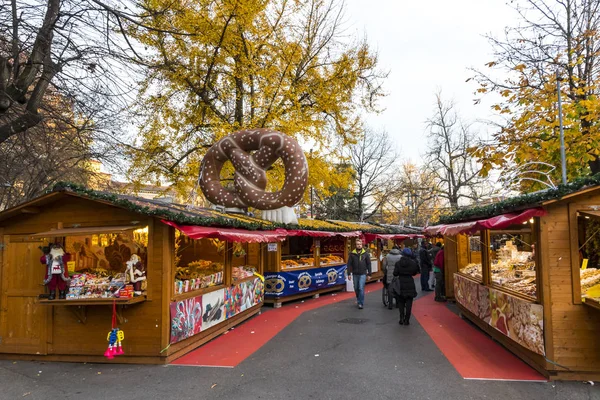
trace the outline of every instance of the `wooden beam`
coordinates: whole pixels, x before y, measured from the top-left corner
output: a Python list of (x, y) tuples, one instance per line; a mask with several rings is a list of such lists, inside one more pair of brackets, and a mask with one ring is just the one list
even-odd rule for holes
[(19, 210), (24, 214), (38, 214), (40, 211), (40, 209), (36, 207), (26, 207)]

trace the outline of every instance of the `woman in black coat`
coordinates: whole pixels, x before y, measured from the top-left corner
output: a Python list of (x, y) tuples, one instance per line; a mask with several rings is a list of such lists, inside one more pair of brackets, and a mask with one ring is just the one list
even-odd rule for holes
[(395, 281), (392, 284), (392, 289), (396, 298), (400, 313), (400, 317), (399, 324), (404, 325), (409, 325), (413, 300), (417, 295), (417, 293), (413, 277), (420, 271), (416, 260), (410, 248), (405, 248), (402, 252), (402, 258), (395, 264), (395, 268), (393, 273)]

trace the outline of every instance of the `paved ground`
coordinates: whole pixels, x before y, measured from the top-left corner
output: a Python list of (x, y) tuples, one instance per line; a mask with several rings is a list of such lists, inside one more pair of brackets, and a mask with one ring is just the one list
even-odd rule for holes
[(251, 357), (235, 368), (214, 368), (167, 366), (132, 366), (0, 361), (0, 399), (147, 399), (224, 399), (408, 399), (528, 399), (561, 400), (600, 399), (600, 384), (593, 386), (579, 382), (537, 383), (463, 380), (414, 319), (410, 326), (398, 326), (397, 311), (385, 310), (380, 301), (380, 291), (368, 294), (364, 311), (356, 309), (352, 300), (337, 303), (303, 314)]

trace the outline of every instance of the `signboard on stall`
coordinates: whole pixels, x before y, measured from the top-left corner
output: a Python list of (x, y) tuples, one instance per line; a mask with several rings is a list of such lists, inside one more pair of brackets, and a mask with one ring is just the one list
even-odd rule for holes
[(276, 252), (277, 250), (277, 243), (268, 243), (268, 252)]
[(317, 268), (299, 271), (273, 272), (269, 272), (265, 273), (265, 296), (270, 298), (292, 295), (309, 292), (333, 286), (345, 284), (345, 277), (346, 265), (341, 266)]

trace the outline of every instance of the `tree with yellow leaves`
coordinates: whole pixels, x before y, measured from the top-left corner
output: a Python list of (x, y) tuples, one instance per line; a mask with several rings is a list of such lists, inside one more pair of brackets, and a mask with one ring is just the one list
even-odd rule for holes
[[(529, 175), (522, 176), (528, 180), (516, 179), (520, 190), (545, 187), (531, 178), (540, 180), (540, 173), (551, 173), (554, 182), (560, 182), (560, 152), (556, 70), (560, 77), (568, 174), (570, 178), (583, 174), (600, 172), (600, 135), (598, 122), (600, 115), (600, 104), (597, 97), (600, 81), (597, 71), (600, 66), (598, 56), (600, 33), (600, 0), (521, 0), (516, 2), (515, 8), (522, 20), (518, 27), (508, 28), (504, 39), (489, 38), (495, 50), (496, 59), (486, 65), (491, 69), (499, 69), (508, 74), (508, 79), (496, 79), (487, 72), (478, 71), (479, 94), (494, 92), (502, 95), (502, 101), (492, 106), (504, 120), (490, 142), (483, 143), (471, 149), (473, 154), (482, 162), (484, 176), (497, 167), (506, 175), (514, 175), (515, 171), (529, 170)], [(531, 161), (541, 161), (557, 168), (548, 170), (543, 163), (530, 164), (532, 168), (520, 168)]]
[(409, 161), (402, 164), (394, 174), (394, 185), (396, 189), (385, 194), (385, 198), (381, 205), (381, 213), (383, 217), (383, 222), (395, 224), (402, 224), (416, 226), (426, 226), (429, 222), (436, 221), (441, 213), (445, 210), (442, 205), (444, 200), (440, 193), (440, 188), (435, 175), (426, 165), (420, 167)]
[[(156, 29), (137, 30), (133, 25), (130, 32), (146, 47), (148, 54), (145, 59), (148, 69), (138, 110), (146, 116), (140, 127), (140, 139), (131, 154), (133, 158), (131, 176), (137, 180), (167, 179), (183, 191), (189, 191), (197, 178), (201, 159), (207, 148), (224, 136), (239, 129), (267, 127), (281, 131), (311, 145), (315, 150), (310, 162), (312, 184), (332, 178), (335, 170), (319, 168), (316, 162), (323, 159), (323, 149), (334, 143), (350, 143), (359, 136), (361, 127), (359, 115), (362, 110), (374, 111), (379, 97), (383, 95), (381, 84), (386, 74), (378, 69), (377, 56), (364, 39), (348, 39), (342, 25), (343, 5), (333, 0), (246, 0), (224, 0), (217, 2), (205, 0), (146, 0), (144, 7), (151, 11), (143, 26)], [(272, 172), (276, 175), (279, 167), (275, 165)], [(169, 35), (173, 29), (181, 34)]]

